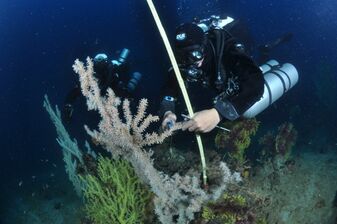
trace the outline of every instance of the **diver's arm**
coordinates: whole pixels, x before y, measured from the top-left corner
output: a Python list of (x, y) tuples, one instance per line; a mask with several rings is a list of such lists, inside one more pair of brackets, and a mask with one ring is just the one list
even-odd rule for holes
[(62, 110), (62, 115), (61, 113), (62, 119), (62, 120), (66, 122), (70, 122), (73, 113), (74, 107), (73, 109), (73, 105), (76, 100), (81, 94), (81, 90), (79, 86), (77, 84), (67, 95), (65, 99), (64, 104)]
[(232, 41), (226, 44), (224, 56), (224, 62), (225, 66), (229, 71), (238, 76), (239, 92), (231, 96), (225, 97), (225, 94), (220, 94), (215, 104), (215, 108), (222, 117), (230, 120), (234, 120), (238, 118), (257, 101), (262, 97), (264, 89), (264, 80), (263, 75), (261, 71), (251, 58), (239, 49), (236, 48), (236, 41)]
[(179, 88), (178, 83), (172, 68), (169, 69), (169, 74), (166, 81), (161, 93), (161, 96), (162, 100), (160, 106), (160, 108), (158, 114), (162, 119), (162, 129), (171, 128), (175, 123), (177, 119), (177, 117), (175, 113), (175, 101), (179, 92)]
[(179, 86), (176, 78), (172, 68), (170, 68), (168, 74), (167, 80), (166, 80), (163, 88), (161, 92), (161, 98), (162, 100), (160, 106), (159, 113), (158, 113), (160, 117), (163, 117), (166, 112), (170, 111), (173, 113), (175, 113), (175, 101), (178, 95), (179, 91)]

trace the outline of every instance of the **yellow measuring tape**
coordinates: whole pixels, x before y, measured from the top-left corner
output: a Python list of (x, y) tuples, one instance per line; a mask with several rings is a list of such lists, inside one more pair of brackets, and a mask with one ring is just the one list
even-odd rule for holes
[[(164, 43), (166, 49), (170, 59), (172, 65), (182, 93), (185, 103), (187, 107), (188, 111), (190, 117), (193, 117), (193, 111), (185, 85), (183, 80), (176, 60), (171, 46), (168, 39), (167, 35), (161, 22), (155, 7), (152, 1), (153, 0), (147, 0), (149, 7), (154, 18), (156, 24)], [(203, 181), (204, 186), (208, 186), (207, 185), (206, 164), (203, 146), (201, 138), (199, 134), (196, 134), (196, 137), (199, 149), (200, 156), (202, 165)]]

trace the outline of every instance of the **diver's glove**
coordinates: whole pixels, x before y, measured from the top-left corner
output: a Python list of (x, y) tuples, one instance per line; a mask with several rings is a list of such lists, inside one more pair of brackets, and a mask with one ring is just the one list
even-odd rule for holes
[(73, 110), (74, 110), (72, 105), (70, 104), (65, 104), (62, 111), (61, 118), (62, 116), (62, 121), (67, 122), (67, 123), (70, 122), (71, 118), (72, 118)]

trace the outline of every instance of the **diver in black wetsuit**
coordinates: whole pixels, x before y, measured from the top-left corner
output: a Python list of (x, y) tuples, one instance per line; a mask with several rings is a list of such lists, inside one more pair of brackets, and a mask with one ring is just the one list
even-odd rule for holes
[[(106, 54), (97, 54), (93, 60), (94, 64), (94, 74), (97, 79), (102, 95), (105, 95), (108, 88), (110, 88), (114, 91), (117, 96), (125, 98), (132, 98), (132, 95), (140, 80), (142, 76), (142, 74), (138, 72), (134, 72), (130, 77), (129, 74), (129, 66), (126, 60), (129, 54), (129, 50), (125, 48), (121, 52), (118, 59), (109, 61)], [(77, 84), (66, 96), (62, 112), (62, 117), (63, 121), (69, 122), (73, 114), (74, 109), (73, 105), (76, 100), (81, 94), (81, 89)]]
[[(195, 113), (194, 117), (185, 122), (182, 129), (192, 131), (201, 132), (205, 133), (210, 131), (223, 119), (234, 120), (238, 118), (250, 107), (261, 98), (264, 90), (264, 79), (261, 71), (251, 58), (245, 53), (244, 46), (236, 40), (226, 28), (226, 25), (232, 22), (229, 16), (225, 21), (214, 17), (203, 23), (188, 23), (180, 25), (176, 31), (175, 45), (177, 60), (184, 79), (189, 82), (198, 82), (216, 92), (216, 96), (208, 101), (213, 101), (213, 106)], [(171, 68), (170, 78), (164, 90), (163, 98), (159, 114), (163, 117), (162, 128), (168, 128), (174, 124), (177, 118), (175, 114), (175, 106), (174, 101), (180, 91), (174, 75)]]

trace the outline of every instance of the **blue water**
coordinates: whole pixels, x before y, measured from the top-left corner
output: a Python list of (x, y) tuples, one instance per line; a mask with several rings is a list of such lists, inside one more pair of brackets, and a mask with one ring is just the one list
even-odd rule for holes
[[(52, 103), (62, 105), (65, 96), (78, 80), (71, 67), (76, 58), (83, 59), (103, 51), (112, 57), (116, 56), (116, 51), (124, 47), (131, 49), (132, 70), (142, 72), (144, 76), (138, 91), (138, 96), (149, 98), (152, 103), (151, 111), (155, 112), (159, 102), (158, 94), (169, 66), (169, 61), (156, 27), (145, 1), (137, 0), (113, 1), (109, 0), (95, 1), (84, 0), (82, 1), (0, 0), (0, 127), (1, 144), (0, 169), (0, 199), (9, 197), (2, 194), (2, 189), (16, 188), (20, 180), (39, 175), (45, 169), (52, 169), (52, 163), (62, 165), (61, 153), (55, 140), (56, 134), (47, 114), (42, 106), (43, 95), (48, 94)], [(298, 127), (301, 143), (311, 137), (315, 129), (320, 130), (325, 129), (330, 130), (327, 138), (332, 142), (337, 140), (336, 119), (336, 112), (327, 105), (322, 106), (314, 83), (321, 79), (322, 74), (318, 72), (320, 64), (327, 65), (333, 74), (333, 82), (321, 87), (328, 94), (331, 87), (336, 86), (337, 72), (337, 0), (301, 0), (295, 1), (259, 0), (255, 1), (241, 0), (230, 1), (178, 0), (159, 0), (154, 2), (168, 34), (171, 39), (176, 25), (191, 20), (196, 16), (201, 18), (214, 14), (230, 15), (235, 18), (240, 18), (247, 24), (255, 46), (273, 40), (283, 33), (292, 32), (294, 36), (292, 41), (279, 47), (272, 52), (272, 57), (282, 62), (290, 62), (296, 66), (300, 75), (300, 80), (296, 87), (269, 109), (257, 117), (270, 125), (289, 118), (287, 111), (297, 105), (301, 108), (300, 113), (292, 120)], [(86, 120), (86, 115), (77, 111), (77, 116), (69, 128), (71, 133), (80, 140), (86, 138), (81, 121)], [(5, 206), (5, 200), (0, 200), (0, 208)], [(337, 103), (337, 94), (330, 103)], [(79, 103), (78, 110), (84, 110), (84, 106)]]

